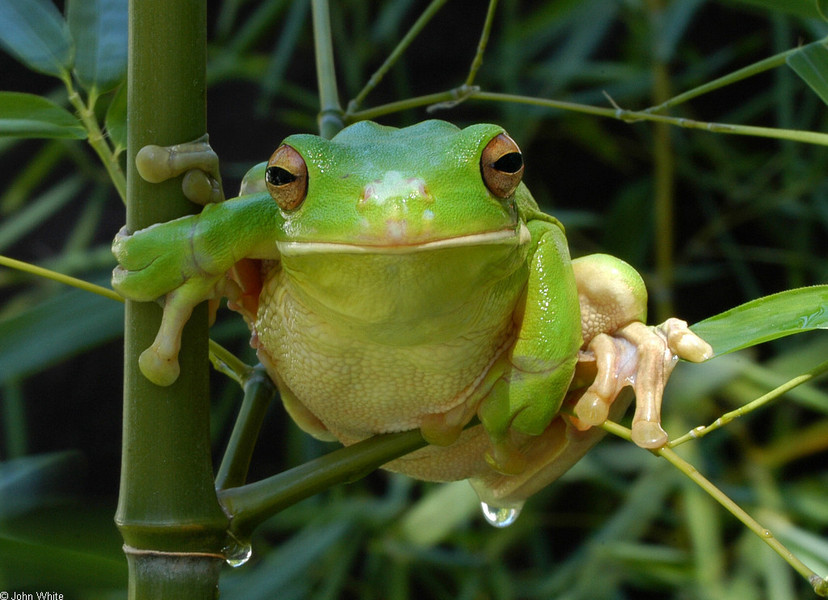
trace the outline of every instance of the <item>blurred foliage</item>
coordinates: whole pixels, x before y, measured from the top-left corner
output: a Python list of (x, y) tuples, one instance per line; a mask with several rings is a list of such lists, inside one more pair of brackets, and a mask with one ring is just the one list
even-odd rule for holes
[[(496, 531), (484, 523), (467, 484), (431, 485), (381, 473), (302, 502), (271, 519), (254, 537), (254, 559), (223, 577), (223, 598), (600, 598), (809, 598), (814, 594), (787, 565), (669, 465), (621, 440), (607, 439), (562, 479), (530, 500), (515, 526)], [(828, 280), (825, 240), (828, 227), (828, 153), (823, 146), (614, 120), (549, 108), (472, 100), (433, 114), (461, 125), (486, 120), (501, 123), (520, 144), (527, 159), (527, 183), (540, 202), (564, 222), (575, 255), (604, 250), (632, 262), (647, 278), (655, 317), (670, 312), (694, 322), (765, 294)], [(120, 421), (122, 308), (114, 302), (3, 268), (0, 280), (0, 590), (57, 590), (69, 598), (123, 597), (125, 568), (112, 518), (116, 502)], [(639, 110), (771, 56), (825, 38), (828, 28), (812, 0), (501, 0), (477, 84), (487, 91), (516, 94)], [(209, 120), (210, 141), (222, 157), (226, 189), (232, 194), (246, 168), (268, 156), (287, 133), (316, 130), (317, 95), (307, 0), (211, 1)], [(823, 575), (828, 573), (828, 471), (828, 397), (823, 386), (809, 384), (679, 451)], [(82, 141), (5, 137), (0, 137), (0, 253), (103, 284), (114, 264), (107, 245), (123, 221), (123, 206), (99, 160)], [(672, 437), (711, 421), (822, 361), (828, 341), (818, 332), (777, 341), (697, 366), (678, 367), (665, 398), (665, 424)], [(824, 46), (819, 45), (777, 67), (670, 109), (672, 115), (703, 121), (825, 132)], [(485, 16), (485, 6), (448, 1), (361, 107), (452, 89), (465, 81)], [(342, 103), (355, 96), (428, 3), (421, 0), (343, 0), (330, 3)], [(104, 81), (94, 112), (107, 120), (115, 151), (123, 144), (124, 93), (115, 88), (112, 63), (98, 64), (94, 56), (118, 54), (108, 45), (120, 30), (117, 20), (106, 36), (84, 41), (76, 65), (78, 82)], [(297, 431), (278, 405), (272, 407), (252, 466), (255, 479), (282, 470), (329, 449)], [(38, 93), (72, 113), (62, 83), (2, 54), (3, 91)], [(216, 455), (226, 442), (241, 393), (217, 375), (212, 409)], [(213, 337), (252, 361), (241, 320), (226, 314), (213, 331)], [(414, 108), (381, 118), (384, 124), (403, 125), (431, 116)], [(68, 34), (57, 26), (55, 37), (76, 35), (84, 14), (77, 0)], [(69, 53), (40, 64), (39, 71), (57, 76)], [(15, 107), (0, 103), (0, 126)]]

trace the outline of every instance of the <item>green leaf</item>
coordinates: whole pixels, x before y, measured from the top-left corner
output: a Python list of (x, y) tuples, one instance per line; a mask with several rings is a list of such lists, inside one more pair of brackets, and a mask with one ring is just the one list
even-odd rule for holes
[(828, 21), (828, 0), (816, 0), (816, 7), (819, 14), (822, 19)]
[(127, 86), (123, 83), (115, 93), (114, 97), (108, 108), (105, 119), (106, 129), (115, 149), (115, 153), (118, 154), (126, 149), (127, 141)]
[(751, 301), (695, 324), (691, 328), (695, 333), (712, 345), (716, 355), (724, 354), (790, 335), (818, 329), (828, 329), (828, 285), (815, 286), (785, 291)]
[(820, 16), (814, 0), (728, 0), (732, 4), (748, 5), (773, 11), (774, 12), (794, 15), (806, 18), (819, 18)]
[(787, 57), (786, 62), (820, 97), (828, 105), (828, 50), (822, 42), (816, 42), (805, 46)]
[(0, 0), (0, 45), (31, 69), (56, 77), (60, 77), (69, 71), (72, 65), (74, 46), (66, 22), (51, 0)]
[(67, 18), (70, 32), (76, 43), (75, 71), (80, 82), (87, 89), (95, 89), (100, 93), (113, 89), (124, 77), (127, 64), (127, 33), (128, 29), (127, 12), (128, 3), (123, 0), (69, 0), (67, 6)]
[(78, 139), (84, 139), (88, 136), (86, 130), (76, 117), (63, 108), (45, 98), (36, 95), (16, 92), (0, 92), (0, 137), (47, 138)]
[(123, 305), (110, 299), (79, 290), (69, 290), (33, 306), (24, 312), (0, 321), (0, 383), (22, 378), (104, 342), (114, 339), (123, 333)]

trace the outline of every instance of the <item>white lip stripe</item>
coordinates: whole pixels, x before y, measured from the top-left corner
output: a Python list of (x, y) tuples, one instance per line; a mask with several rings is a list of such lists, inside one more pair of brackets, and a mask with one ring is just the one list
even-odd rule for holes
[(350, 254), (403, 254), (421, 252), (446, 248), (483, 245), (512, 244), (518, 245), (527, 242), (530, 238), (530, 234), (525, 225), (521, 223), (517, 233), (513, 230), (504, 230), (474, 234), (410, 245), (366, 245), (339, 243), (311, 242), (276, 242), (277, 248), (281, 255), (295, 255), (319, 253)]

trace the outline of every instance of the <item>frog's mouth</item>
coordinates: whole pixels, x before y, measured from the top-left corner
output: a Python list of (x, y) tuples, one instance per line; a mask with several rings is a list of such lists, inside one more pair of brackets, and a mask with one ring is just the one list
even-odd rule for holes
[(314, 254), (409, 254), (444, 250), (454, 248), (466, 248), (498, 245), (519, 246), (530, 243), (531, 235), (525, 224), (521, 223), (517, 229), (511, 228), (439, 239), (406, 243), (402, 241), (391, 243), (386, 240), (379, 240), (375, 243), (362, 243), (305, 241), (276, 242), (280, 255), (285, 257)]

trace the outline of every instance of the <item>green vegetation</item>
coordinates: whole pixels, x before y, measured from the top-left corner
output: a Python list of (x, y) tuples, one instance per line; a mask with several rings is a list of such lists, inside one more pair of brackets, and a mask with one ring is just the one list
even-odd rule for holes
[[(665, 425), (679, 453), (819, 575), (828, 575), (828, 470), (828, 395), (819, 382), (828, 345), (822, 331), (828, 318), (826, 286), (802, 288), (828, 282), (828, 147), (828, 31), (824, 3), (814, 0), (570, 0), (481, 2), (478, 13), (458, 2), (344, 0), (330, 5), (330, 37), (314, 34), (309, 0), (228, 0), (208, 6), (207, 129), (220, 156), (226, 191), (232, 195), (245, 168), (267, 157), (285, 135), (367, 118), (396, 126), (435, 116), (462, 124), (497, 121), (519, 142), (527, 160), (527, 180), (538, 200), (564, 223), (575, 255), (601, 250), (625, 258), (647, 277), (653, 322), (673, 313), (693, 323), (721, 355), (707, 364), (679, 366), (665, 396)], [(4, 73), (0, 95), (0, 543), (0, 591), (52, 591), (70, 598), (123, 597), (127, 584), (126, 562), (115, 523), (121, 444), (123, 307), (111, 298), (72, 288), (9, 258), (106, 286), (114, 261), (107, 247), (127, 217), (133, 225), (190, 209), (185, 204), (162, 205), (165, 216), (126, 215), (126, 15), (119, 0), (68, 0), (61, 11), (49, 0), (0, 0), (0, 72)], [(530, 500), (515, 525), (500, 531), (486, 525), (467, 484), (432, 485), (382, 473), (292, 503), (290, 474), (274, 483), (286, 496), (252, 537), (253, 556), (242, 568), (221, 570), (223, 598), (621, 598), (786, 599), (815, 597), (811, 584), (676, 468), (626, 441), (609, 436), (566, 476)], [(191, 431), (143, 423), (165, 443), (198, 438), (191, 457), (203, 476), (206, 458), (219, 464), (241, 402), (238, 379), (251, 376), (244, 410), (260, 433), (249, 475), (250, 482), (289, 470), (337, 448), (308, 439), (255, 384), (256, 374), (214, 345), (214, 362), (234, 376), (212, 375), (209, 407), (204, 394), (189, 407), (199, 416)], [(234, 442), (219, 472), (223, 503), (249, 510), (233, 558), (246, 555), (246, 528), (261, 516), (256, 489), (230, 489), (244, 481), (247, 442)], [(254, 362), (240, 318), (225, 311), (209, 335), (248, 363)], [(180, 480), (162, 461), (145, 463), (137, 501)], [(335, 466), (329, 481), (353, 478), (360, 465)], [(178, 100), (164, 94), (148, 113), (159, 117)], [(174, 56), (182, 64), (199, 66), (195, 50)], [(222, 515), (206, 510), (203, 521), (218, 527)], [(752, 300), (746, 308), (703, 321)]]

